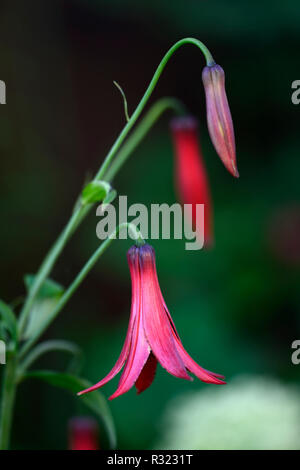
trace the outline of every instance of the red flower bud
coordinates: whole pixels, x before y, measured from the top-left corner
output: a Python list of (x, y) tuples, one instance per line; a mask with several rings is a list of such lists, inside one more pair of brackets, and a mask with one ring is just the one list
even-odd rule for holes
[(196, 119), (192, 117), (181, 117), (179, 118), (174, 118), (171, 123), (171, 128), (176, 160), (175, 169), (175, 176), (177, 189), (179, 198), (182, 204), (190, 204), (192, 208), (190, 217), (194, 229), (200, 228), (196, 226), (196, 204), (204, 204), (204, 245), (206, 246), (212, 243), (213, 239), (212, 218), (212, 212), (210, 190), (198, 136), (198, 127)]
[(69, 450), (98, 450), (99, 446), (98, 425), (96, 420), (90, 417), (75, 417), (70, 420), (69, 425)]
[(208, 127), (211, 139), (217, 152), (225, 166), (233, 176), (238, 177), (239, 175), (236, 164), (235, 143), (233, 124), (225, 89), (225, 75), (223, 70), (219, 65), (216, 64), (203, 68), (202, 77), (206, 96), (207, 118)]

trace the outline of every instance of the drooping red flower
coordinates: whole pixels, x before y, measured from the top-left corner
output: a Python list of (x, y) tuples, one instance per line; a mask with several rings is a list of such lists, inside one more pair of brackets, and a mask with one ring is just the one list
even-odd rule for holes
[(188, 380), (193, 380), (188, 374), (188, 370), (202, 381), (207, 383), (224, 384), (223, 376), (209, 371), (199, 366), (188, 354), (184, 349), (162, 295), (158, 281), (156, 269), (154, 249), (150, 245), (146, 244), (138, 247), (134, 246), (130, 248), (127, 255), (132, 284), (132, 301), (129, 325), (124, 345), (118, 360), (109, 374), (94, 386), (80, 392), (79, 395), (98, 389), (109, 381), (124, 367), (117, 390), (109, 399), (113, 399), (125, 393), (135, 384), (138, 394), (149, 387), (154, 379), (156, 368), (158, 361), (171, 375)]
[(209, 184), (201, 150), (198, 134), (198, 127), (197, 120), (192, 117), (176, 117), (171, 122), (171, 127), (172, 137), (175, 153), (175, 175), (176, 185), (180, 201), (184, 204), (190, 205), (191, 209), (189, 215), (192, 224), (193, 230), (203, 230), (203, 227), (198, 227), (196, 223), (197, 220), (196, 211), (197, 204), (204, 204), (204, 245), (209, 247), (213, 242), (213, 222), (211, 198)]
[(222, 68), (218, 64), (213, 64), (203, 68), (202, 76), (206, 97), (207, 119), (209, 133), (214, 146), (224, 165), (233, 176), (238, 177), (239, 175), (237, 168), (236, 162), (235, 139), (232, 119), (225, 89), (225, 74)]
[(99, 442), (98, 425), (95, 419), (88, 417), (73, 417), (69, 422), (69, 431), (68, 435), (69, 439), (69, 450), (99, 450)]

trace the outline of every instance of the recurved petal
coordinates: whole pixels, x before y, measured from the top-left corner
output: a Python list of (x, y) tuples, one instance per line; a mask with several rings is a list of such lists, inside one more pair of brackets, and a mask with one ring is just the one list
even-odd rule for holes
[(130, 345), (132, 330), (132, 326), (130, 321), (130, 323), (128, 329), (126, 338), (120, 355), (117, 361), (111, 371), (100, 381), (94, 385), (82, 391), (78, 392), (79, 396), (88, 392), (90, 392), (99, 389), (116, 376), (120, 371), (121, 370), (128, 355)]
[(209, 378), (210, 383), (226, 383), (221, 381), (215, 382), (211, 382), (212, 377), (219, 379), (224, 379), (223, 375), (212, 372), (203, 368), (196, 363), (188, 354), (185, 350), (183, 346), (176, 328), (172, 318), (164, 300), (158, 281), (157, 276), (156, 277), (156, 281), (158, 290), (159, 290), (161, 301), (164, 307), (166, 315), (170, 323), (174, 339), (178, 349), (179, 354), (183, 361), (185, 366), (189, 371), (195, 375), (201, 380), (207, 382), (201, 378), (200, 375), (205, 378)]
[(160, 297), (160, 291), (157, 287), (157, 280), (155, 262), (155, 254), (153, 248), (148, 245), (145, 245), (141, 248), (143, 251), (140, 257), (140, 268), (141, 278), (143, 322), (146, 336), (152, 351), (161, 365), (171, 374), (177, 377), (189, 380), (193, 379), (188, 375), (183, 362), (176, 348), (170, 324)]
[(80, 395), (97, 389), (103, 386), (112, 379), (119, 373), (123, 366), (128, 356), (135, 319), (140, 305), (140, 295), (139, 288), (140, 284), (139, 275), (139, 267), (138, 258), (134, 252), (128, 253), (128, 262), (131, 276), (132, 290), (132, 297), (131, 310), (128, 329), (123, 347), (120, 355), (117, 361), (112, 369), (107, 376), (93, 386), (78, 393)]
[(211, 372), (203, 368), (196, 363), (189, 355), (184, 348), (180, 340), (175, 336), (174, 336), (179, 354), (187, 369), (202, 381), (207, 383), (222, 384), (226, 384), (226, 382), (222, 380), (223, 376)]
[(113, 395), (109, 399), (111, 400), (127, 392), (136, 382), (150, 354), (150, 347), (145, 336), (143, 326), (141, 298), (141, 278), (140, 274), (138, 248), (134, 247), (128, 251), (128, 264), (133, 267), (133, 272), (131, 272), (131, 277), (134, 284), (135, 298), (134, 307), (135, 305), (135, 316), (128, 357), (117, 389)]
[(138, 378), (142, 370), (145, 365), (150, 354), (150, 348), (145, 336), (143, 327), (142, 322), (142, 316), (140, 311), (136, 317), (135, 321), (128, 359), (127, 360), (117, 389), (113, 395), (108, 399), (111, 400), (125, 393), (134, 385)]

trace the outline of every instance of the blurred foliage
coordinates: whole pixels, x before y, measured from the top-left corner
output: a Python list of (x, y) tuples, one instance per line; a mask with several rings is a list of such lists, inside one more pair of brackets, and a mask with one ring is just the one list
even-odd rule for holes
[[(168, 65), (153, 96), (178, 96), (200, 120), (202, 145), (212, 189), (215, 214), (215, 247), (209, 251), (187, 252), (181, 240), (155, 240), (158, 274), (165, 299), (187, 350), (202, 366), (226, 375), (228, 385), (217, 390), (199, 382), (187, 383), (171, 376), (160, 368), (151, 388), (137, 397), (133, 390), (109, 404), (117, 427), (118, 448), (152, 448), (161, 434), (162, 417), (171, 400), (184, 393), (204, 394), (213, 408), (215, 400), (226, 400), (237, 388), (231, 383), (234, 377), (243, 373), (272, 375), (282, 384), (299, 383), (300, 366), (291, 364), (291, 343), (300, 336), (299, 259), (299, 227), (293, 214), (299, 213), (300, 201), (299, 118), (300, 108), (291, 104), (291, 82), (299, 77), (299, 6), (297, 0), (277, 3), (265, 0), (258, 2), (175, 0), (171, 2), (126, 0), (29, 1), (7, 0), (1, 3), (0, 36), (1, 79), (7, 84), (7, 104), (0, 107), (0, 210), (2, 215), (1, 234), (1, 274), (0, 297), (9, 302), (25, 293), (22, 281), (24, 273), (35, 271), (69, 215), (80, 191), (93, 174), (125, 123), (122, 102), (112, 82), (117, 79), (126, 93), (130, 114), (138, 102), (160, 59), (169, 46), (184, 35), (195, 36), (205, 42), (226, 72), (227, 88), (235, 126), (238, 166), (241, 177), (236, 181), (225, 171), (209, 140), (206, 127), (201, 72), (204, 62), (198, 51), (190, 47), (180, 50)], [(47, 338), (63, 338), (77, 342), (86, 354), (83, 375), (93, 382), (100, 380), (111, 368), (119, 354), (125, 335), (130, 305), (130, 282), (126, 259), (130, 241), (121, 241), (113, 244), (47, 334)], [(19, 448), (67, 448), (67, 423), (70, 417), (82, 413), (80, 399), (70, 397), (47, 385), (28, 381), (20, 386), (12, 444)], [(168, 131), (168, 118), (164, 117), (136, 151), (113, 183), (120, 194), (128, 194), (128, 203), (174, 203), (172, 147)], [(97, 218), (92, 214), (72, 241), (54, 271), (53, 278), (66, 287), (99, 243), (95, 233)], [(64, 371), (64, 361), (59, 353), (39, 359), (39, 368)], [(246, 387), (240, 387), (235, 399), (251, 400)], [(107, 398), (117, 386), (117, 379), (105, 386), (103, 392)], [(268, 397), (271, 389), (266, 386), (259, 396)], [(193, 414), (187, 397), (187, 418)]]
[[(107, 434), (110, 449), (115, 449), (116, 445), (116, 436), (114, 424), (112, 418), (107, 402), (101, 393), (97, 390), (92, 393), (84, 395), (81, 400), (101, 421)], [(84, 389), (91, 387), (93, 384), (79, 377), (70, 374), (53, 372), (54, 371), (35, 371), (27, 373), (28, 378), (36, 378), (56, 387), (72, 392), (74, 394), (79, 392)]]

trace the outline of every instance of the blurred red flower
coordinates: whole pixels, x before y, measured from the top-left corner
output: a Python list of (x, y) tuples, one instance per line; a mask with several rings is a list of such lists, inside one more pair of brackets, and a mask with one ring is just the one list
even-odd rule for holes
[[(192, 207), (189, 216), (191, 221), (193, 230), (203, 230), (203, 228), (196, 225), (196, 204), (204, 204), (204, 247), (213, 244), (212, 207), (209, 184), (201, 150), (198, 134), (198, 127), (196, 119), (192, 117), (176, 117), (171, 122), (171, 128), (176, 160), (175, 169), (175, 177), (179, 198), (182, 204), (188, 204)], [(198, 233), (199, 237), (203, 234)]]
[(98, 425), (96, 420), (90, 417), (73, 417), (69, 422), (69, 431), (68, 435), (69, 439), (69, 450), (99, 450), (99, 442)]

